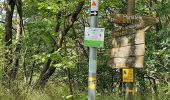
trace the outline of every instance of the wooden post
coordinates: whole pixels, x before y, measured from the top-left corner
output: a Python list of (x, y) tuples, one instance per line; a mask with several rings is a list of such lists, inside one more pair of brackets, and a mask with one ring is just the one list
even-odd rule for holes
[[(133, 81), (133, 82), (128, 82), (127, 84), (126, 95), (127, 93), (126, 100), (134, 100), (133, 96), (134, 96), (134, 78)], [(135, 15), (135, 0), (128, 0), (127, 5), (127, 15)], [(133, 79), (135, 74), (134, 73), (135, 73), (134, 68), (131, 69), (133, 69)], [(132, 65), (132, 67), (133, 67), (133, 66)]]
[(127, 14), (116, 14), (113, 18), (112, 20), (116, 27), (115, 31), (113, 33), (112, 48), (110, 52), (110, 55), (112, 59), (109, 63), (112, 68), (123, 68), (122, 74), (123, 80), (122, 80), (125, 84), (126, 82), (126, 95), (125, 99), (128, 100), (134, 100), (134, 95), (135, 91), (134, 87), (135, 69), (136, 68), (143, 68), (145, 48), (145, 31), (151, 26), (159, 22), (158, 21), (156, 18), (149, 16), (143, 16), (143, 17), (135, 15), (135, 0), (127, 0)]

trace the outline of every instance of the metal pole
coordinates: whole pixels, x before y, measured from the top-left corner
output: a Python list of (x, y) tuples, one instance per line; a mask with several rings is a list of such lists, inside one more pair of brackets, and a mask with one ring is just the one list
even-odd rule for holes
[[(97, 49), (95, 48), (90, 48), (89, 59), (89, 72), (88, 87), (88, 100), (95, 100), (96, 90), (96, 78), (97, 62)], [(98, 26), (97, 24), (98, 8), (98, 0), (91, 0), (91, 11), (90, 23), (90, 27), (92, 27), (96, 28)], [(93, 6), (95, 7), (92, 8), (92, 6)]]
[(96, 88), (96, 76), (97, 62), (97, 50), (94, 48), (90, 48), (90, 52), (89, 65), (89, 75), (88, 90), (88, 100), (95, 100)]

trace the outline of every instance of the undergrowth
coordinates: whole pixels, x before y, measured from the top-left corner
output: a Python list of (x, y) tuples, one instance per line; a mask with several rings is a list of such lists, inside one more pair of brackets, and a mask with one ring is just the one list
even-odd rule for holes
[[(62, 84), (62, 85), (49, 84), (42, 90), (38, 90), (32, 89), (31, 85), (30, 87), (26, 86), (20, 87), (16, 90), (14, 92), (14, 89), (7, 89), (2, 86), (0, 86), (0, 100), (71, 100), (72, 96), (73, 96), (74, 100), (88, 100), (88, 95), (87, 91), (84, 91), (74, 90), (74, 94), (73, 95), (70, 95), (69, 87), (66, 87), (68, 86)], [(137, 95), (137, 94), (134, 96), (136, 100), (170, 100), (170, 94), (164, 94), (160, 93), (157, 97), (153, 94), (147, 94), (147, 93), (143, 95)], [(99, 93), (97, 90), (96, 95), (96, 100), (125, 100), (125, 96), (121, 96), (117, 94)]]

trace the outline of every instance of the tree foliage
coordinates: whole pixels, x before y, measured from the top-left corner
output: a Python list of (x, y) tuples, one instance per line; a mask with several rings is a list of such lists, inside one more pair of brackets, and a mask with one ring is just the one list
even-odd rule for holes
[[(12, 0), (8, 0), (3, 2), (5, 12), (8, 13), (5, 8), (13, 2), (14, 4), (14, 11), (11, 17), (11, 23), (6, 24), (9, 20), (4, 20), (0, 16), (0, 24), (0, 64), (0, 74), (3, 88), (1, 90), (11, 89), (11, 92), (17, 97), (24, 90), (30, 91), (32, 89), (43, 89), (44, 93), (53, 92), (48, 90), (48, 88), (58, 91), (60, 94), (62, 89), (67, 92), (63, 95), (56, 95), (60, 98), (72, 98), (72, 94), (78, 99), (87, 97), (82, 94), (87, 90), (88, 68), (89, 55), (88, 48), (83, 45), (84, 32), (84, 28), (89, 26), (89, 18), (90, 8), (89, 1), (85, 0), (15, 0), (18, 1), (22, 1), (21, 9), (18, 8), (18, 4)], [(145, 16), (151, 16), (155, 17), (160, 21), (157, 25), (150, 27), (145, 36), (146, 40), (145, 65), (143, 69), (136, 69), (136, 80), (135, 84), (139, 94), (143, 92), (152, 93), (158, 92), (159, 93), (170, 94), (170, 34), (170, 0), (136, 0), (135, 11), (136, 15)], [(114, 2), (110, 0), (100, 0), (99, 13), (99, 27), (105, 27), (105, 48), (98, 48), (97, 89), (99, 99), (102, 93), (109, 94), (114, 93), (114, 95), (121, 94), (121, 91), (124, 85), (121, 81), (121, 71), (118, 69), (113, 69), (108, 65), (108, 61), (111, 59), (108, 53), (111, 48), (112, 33), (115, 29), (114, 24), (110, 19), (113, 15), (127, 12), (126, 0), (114, 0)], [(13, 68), (13, 64), (17, 66), (16, 74), (16, 78), (10, 82), (4, 80), (4, 71), (9, 72), (7, 76), (13, 75), (9, 74)], [(21, 25), (20, 26), (21, 31), (19, 42), (17, 42), (17, 25)], [(17, 20), (17, 14), (20, 14), (20, 24)], [(74, 95), (69, 92), (72, 88)], [(18, 65), (13, 63), (18, 60)], [(3, 83), (8, 83), (8, 88), (7, 86)], [(22, 10), (22, 14), (18, 11)], [(5, 17), (8, 19), (9, 15)], [(52, 97), (50, 98), (56, 98), (56, 96)], [(55, 89), (54, 86), (58, 86)]]

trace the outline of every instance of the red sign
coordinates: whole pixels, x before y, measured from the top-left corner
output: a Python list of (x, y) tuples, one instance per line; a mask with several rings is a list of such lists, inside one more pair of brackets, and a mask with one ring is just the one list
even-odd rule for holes
[(91, 5), (92, 6), (97, 6), (96, 2), (94, 0)]

